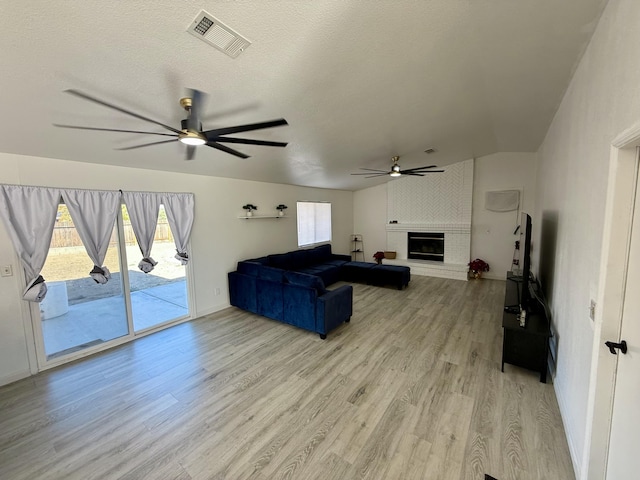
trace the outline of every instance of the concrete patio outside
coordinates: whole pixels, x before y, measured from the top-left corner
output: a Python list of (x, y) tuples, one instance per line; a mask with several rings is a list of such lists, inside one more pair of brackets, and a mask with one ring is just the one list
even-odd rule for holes
[[(51, 248), (42, 274), (51, 288), (41, 306), (42, 328), (46, 353), (48, 360), (126, 335), (128, 331), (123, 293), (122, 281), (116, 247), (110, 247), (104, 263), (112, 272), (112, 278), (105, 284), (98, 284), (87, 275), (93, 266), (83, 247)], [(130, 286), (134, 331), (141, 331), (189, 315), (185, 268), (174, 258), (175, 248), (173, 242), (155, 242), (151, 256), (159, 263), (149, 275), (142, 272), (136, 267), (142, 256), (137, 246), (126, 245), (127, 268)], [(56, 302), (64, 304), (59, 308), (51, 308)]]

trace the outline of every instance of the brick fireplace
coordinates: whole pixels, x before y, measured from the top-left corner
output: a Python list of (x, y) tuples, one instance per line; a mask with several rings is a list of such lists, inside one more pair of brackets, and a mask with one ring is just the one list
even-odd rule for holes
[[(388, 183), (387, 192), (387, 250), (396, 251), (396, 260), (384, 260), (385, 263), (410, 266), (413, 274), (466, 280), (471, 247), (471, 223), (473, 176), (473, 159), (446, 166), (445, 172), (439, 175), (403, 178)], [(415, 248), (409, 246), (412, 235), (420, 245)]]

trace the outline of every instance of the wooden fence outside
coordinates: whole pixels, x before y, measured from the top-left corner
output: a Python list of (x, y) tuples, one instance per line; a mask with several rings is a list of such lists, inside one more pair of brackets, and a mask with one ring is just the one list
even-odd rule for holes
[[(55, 248), (77, 246), (82, 246), (83, 244), (78, 233), (73, 224), (66, 222), (57, 222), (54, 228), (51, 244), (51, 248)], [(173, 237), (168, 222), (158, 222), (154, 238), (154, 242), (164, 242), (168, 241), (173, 242)], [(130, 223), (124, 222), (124, 236), (126, 245), (137, 245), (136, 238)], [(117, 236), (114, 229), (109, 245), (114, 246), (117, 242)]]

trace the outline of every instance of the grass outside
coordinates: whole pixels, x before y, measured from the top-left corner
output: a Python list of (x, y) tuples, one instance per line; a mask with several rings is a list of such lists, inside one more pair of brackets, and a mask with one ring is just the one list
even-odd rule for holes
[[(85, 247), (67, 247), (51, 248), (41, 274), (48, 283), (59, 281), (66, 281), (68, 298), (70, 305), (122, 294), (120, 266), (116, 247), (110, 247), (105, 258), (104, 265), (112, 272), (112, 278), (104, 285), (96, 283), (89, 275), (93, 265), (84, 248)], [(137, 266), (142, 257), (139, 248), (135, 245), (126, 246), (127, 268), (129, 272), (131, 291), (135, 291), (184, 280), (185, 276), (185, 269), (175, 257), (175, 246), (173, 242), (155, 242), (152, 251), (152, 257), (159, 263), (149, 275), (140, 271)]]

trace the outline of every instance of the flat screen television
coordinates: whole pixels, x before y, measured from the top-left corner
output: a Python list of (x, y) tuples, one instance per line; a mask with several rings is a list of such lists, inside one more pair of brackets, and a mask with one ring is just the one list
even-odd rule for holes
[(520, 233), (518, 255), (518, 266), (512, 270), (512, 276), (508, 279), (518, 283), (518, 304), (507, 308), (514, 313), (524, 310), (528, 310), (531, 297), (529, 289), (529, 284), (531, 275), (530, 271), (531, 261), (530, 263), (531, 241), (532, 227), (531, 218), (528, 214), (523, 212), (521, 216), (520, 224), (518, 230)]

